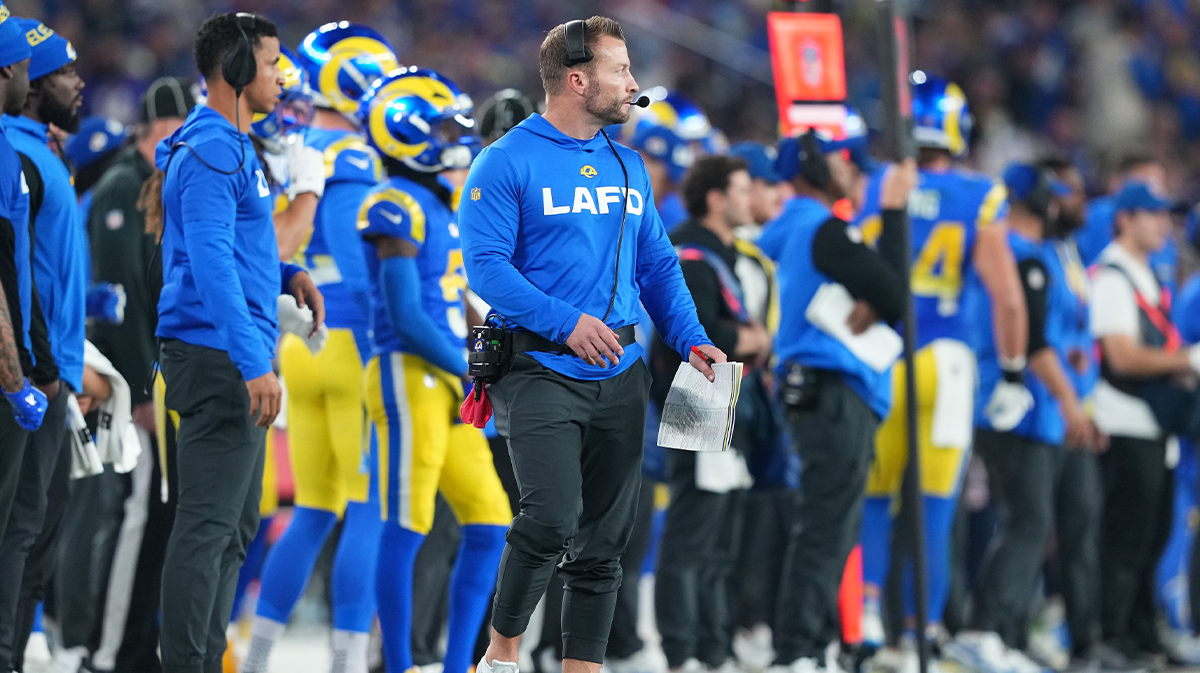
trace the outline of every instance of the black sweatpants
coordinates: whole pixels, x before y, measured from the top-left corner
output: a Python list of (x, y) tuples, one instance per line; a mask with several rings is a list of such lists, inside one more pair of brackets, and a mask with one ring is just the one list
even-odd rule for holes
[[(66, 483), (69, 471), (56, 480), (55, 475), (66, 439), (66, 427), (68, 388), (65, 383), (60, 383), (59, 394), (51, 400), (40, 429), (30, 434), (25, 444), (18, 485), (0, 545), (0, 671), (9, 671), (19, 660), (15, 653), (22, 629), (18, 622), (25, 620), (21, 604), (22, 594), (42, 590), (53, 569), (56, 534), (66, 502)], [(48, 527), (52, 534), (38, 544), (43, 532)]]
[(423, 666), (440, 662), (442, 658), (439, 649), (439, 642), (448, 616), (449, 600), (449, 584), (461, 537), (460, 526), (452, 510), (439, 494), (435, 502), (435, 512), (432, 527), (422, 542), (415, 559), (413, 570), (413, 606), (420, 606), (412, 613), (411, 636), (412, 659), (415, 666)]
[(1153, 595), (1155, 569), (1170, 534), (1174, 485), (1170, 470), (1165, 466), (1166, 440), (1157, 441), (1114, 436), (1110, 438), (1109, 449), (1099, 457), (1104, 492), (1103, 511), (1100, 536), (1101, 636), (1104, 642), (1127, 653), (1158, 650)]
[(1083, 657), (1090, 650), (1095, 639), (1098, 575), (1098, 536), (1100, 524), (1100, 489), (1096, 455), (1085, 449), (1068, 448), (1060, 453), (1056, 499), (1056, 562), (1061, 590), (1066, 608), (1066, 621), (1071, 639), (1073, 654)]
[(603, 661), (622, 573), (620, 561), (630, 537), (638, 501), (643, 436), (650, 377), (646, 364), (639, 360), (615, 377), (598, 381), (583, 381), (570, 378), (542, 366), (528, 354), (517, 354), (509, 374), (488, 389), (495, 410), (497, 430), (507, 441), (521, 496), (519, 512), (509, 531), (501, 563), (493, 612), (493, 627), (501, 636), (512, 637), (522, 635), (556, 565), (566, 586), (562, 613), (563, 657), (599, 663)]
[(160, 362), (166, 385), (166, 406), (180, 414), (176, 452), (180, 496), (166, 552), (162, 583), (161, 653), (165, 673), (220, 673), (226, 644), (225, 633), (230, 617), (238, 575), (247, 547), (258, 530), (266, 429), (255, 426), (245, 381), (226, 352), (169, 339), (161, 345)]
[(743, 533), (735, 578), (735, 601), (734, 605), (735, 623), (738, 628), (751, 629), (761, 624), (770, 625), (776, 613), (782, 567), (794, 518), (795, 493), (785, 488), (746, 492), (743, 510)]
[(84, 647), (91, 653), (99, 647), (100, 622), (104, 609), (104, 590), (108, 580), (109, 567), (122, 523), (126, 475), (115, 473), (111, 465), (106, 465), (103, 473), (74, 480), (71, 484), (71, 499), (64, 517), (62, 540), (60, 546), (60, 562), (55, 589), (55, 600), (47, 608), (58, 621), (62, 644), (65, 649)]
[(741, 530), (742, 492), (712, 493), (696, 487), (696, 453), (672, 450), (667, 452), (667, 467), (671, 498), (664, 525), (655, 580), (655, 615), (669, 669), (681, 668), (688, 659), (695, 658), (710, 669), (717, 669), (732, 657), (731, 582)]
[(836, 372), (820, 371), (817, 378), (818, 394), (811, 408), (787, 410), (786, 415), (794, 447), (801, 457), (800, 487), (795, 520), (782, 573), (782, 582), (773, 636), (777, 665), (787, 665), (800, 658), (823, 658), (827, 644), (839, 638), (836, 616), (837, 598), (846, 560), (859, 539), (865, 489), (879, 418), (867, 404)]
[(1053, 526), (1055, 494), (1058, 469), (1063, 449), (1014, 434), (978, 429), (975, 434), (975, 447), (987, 467), (990, 492), (998, 511), (999, 525), (983, 565), (977, 587), (973, 629), (997, 632), (1008, 647), (1023, 649), (1026, 645), (1032, 600)]

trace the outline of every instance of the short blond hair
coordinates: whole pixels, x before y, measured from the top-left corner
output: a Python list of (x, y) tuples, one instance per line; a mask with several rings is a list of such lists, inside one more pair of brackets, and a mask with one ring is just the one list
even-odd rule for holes
[[(583, 63), (577, 66), (565, 66), (563, 61), (567, 53), (566, 34), (566, 24), (560, 24), (549, 31), (540, 48), (539, 55), (539, 68), (541, 80), (547, 95), (553, 95), (559, 93), (565, 85), (566, 76), (572, 67), (578, 67), (587, 70), (591, 68), (591, 62)], [(603, 36), (611, 36), (624, 41), (623, 31), (619, 23), (611, 18), (594, 16), (584, 21), (585, 45), (593, 51)]]

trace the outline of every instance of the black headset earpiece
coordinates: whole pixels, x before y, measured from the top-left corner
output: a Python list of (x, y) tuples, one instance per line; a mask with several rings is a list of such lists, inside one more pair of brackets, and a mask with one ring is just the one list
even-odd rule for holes
[(253, 31), (255, 24), (255, 16), (249, 13), (239, 12), (234, 16), (240, 36), (237, 44), (224, 58), (222, 64), (222, 74), (225, 81), (234, 88), (238, 96), (255, 79), (257, 72), (257, 66), (253, 51), (247, 31)]
[(825, 189), (832, 180), (832, 174), (828, 162), (820, 149), (815, 130), (810, 128), (799, 138), (800, 166), (800, 175), (807, 183), (817, 189)]
[(1054, 196), (1048, 174), (1044, 171), (1038, 171), (1036, 183), (1025, 200), (1027, 207), (1045, 223), (1049, 223), (1050, 209)]
[(594, 56), (586, 44), (585, 21), (576, 19), (568, 22), (565, 27), (566, 52), (562, 61), (565, 66), (570, 67), (591, 61)]

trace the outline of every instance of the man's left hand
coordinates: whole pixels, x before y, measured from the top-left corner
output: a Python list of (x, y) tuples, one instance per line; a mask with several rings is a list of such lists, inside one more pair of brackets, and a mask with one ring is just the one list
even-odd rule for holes
[(298, 306), (302, 308), (307, 307), (313, 312), (313, 325), (309, 337), (315, 336), (323, 324), (325, 315), (323, 296), (307, 273), (299, 271), (289, 280), (289, 292), (296, 300)]
[(879, 320), (871, 305), (862, 300), (856, 300), (851, 312), (847, 318), (847, 325), (853, 335), (857, 336), (864, 333)]
[[(711, 382), (715, 381), (715, 374), (711, 366), (702, 358), (697, 356), (695, 352), (689, 352), (689, 362), (691, 366), (706, 376), (707, 379)], [(716, 363), (723, 363), (727, 362), (727, 357), (725, 353), (718, 348), (712, 345), (701, 345), (696, 347)]]

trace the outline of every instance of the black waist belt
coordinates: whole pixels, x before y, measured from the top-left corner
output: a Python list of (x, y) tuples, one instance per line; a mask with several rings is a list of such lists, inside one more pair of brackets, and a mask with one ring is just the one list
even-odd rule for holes
[[(512, 333), (512, 349), (513, 353), (527, 352), (531, 351), (561, 354), (576, 355), (566, 344), (559, 344), (532, 332), (523, 331)], [(636, 339), (635, 326), (629, 325), (615, 330), (619, 344), (623, 349), (635, 343)]]

